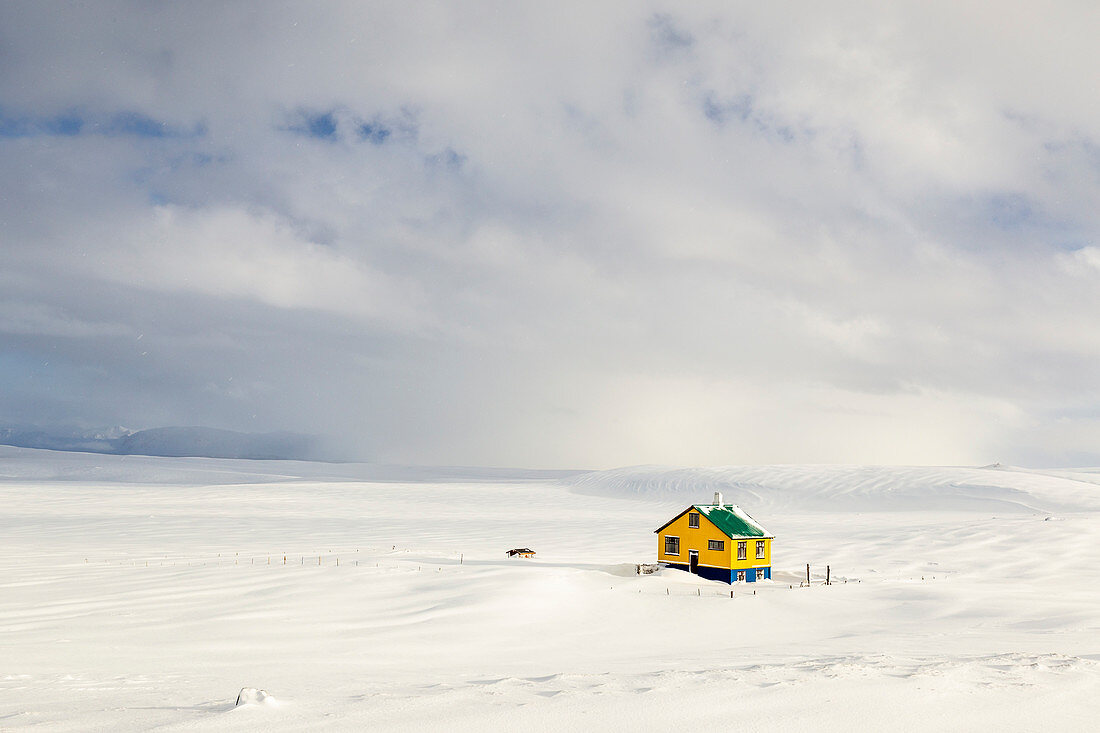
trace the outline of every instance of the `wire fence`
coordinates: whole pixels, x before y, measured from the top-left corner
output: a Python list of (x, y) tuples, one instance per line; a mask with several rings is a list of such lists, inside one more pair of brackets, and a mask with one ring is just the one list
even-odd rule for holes
[[(408, 550), (398, 550), (395, 545), (391, 550), (348, 548), (291, 552), (261, 553), (244, 551), (205, 553), (162, 553), (138, 556), (113, 554), (107, 557), (86, 556), (78, 560), (80, 564), (91, 567), (180, 568), (240, 567), (251, 568), (359, 568), (441, 573), (465, 564), (464, 553), (456, 552), (449, 556), (435, 557), (407, 557)], [(641, 594), (673, 596), (716, 597), (734, 598), (740, 595), (756, 595), (758, 590), (791, 590), (862, 583), (861, 578), (835, 577), (828, 565), (825, 575), (804, 573), (800, 577), (791, 571), (775, 571), (772, 578), (755, 582), (741, 581), (727, 585), (683, 586), (661, 584), (661, 569), (651, 564), (637, 564), (638, 572), (636, 578), (644, 582), (636, 591)], [(908, 581), (937, 580), (937, 575), (909, 576)], [(485, 559), (479, 559), (474, 564), (486, 565)]]

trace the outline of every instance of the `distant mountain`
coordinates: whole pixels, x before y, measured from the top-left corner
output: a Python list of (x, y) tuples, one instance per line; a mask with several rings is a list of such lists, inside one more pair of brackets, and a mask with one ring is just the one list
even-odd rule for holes
[(0, 444), (20, 447), (124, 455), (134, 455), (274, 460), (322, 460), (326, 458), (316, 437), (288, 432), (246, 433), (202, 427), (166, 427), (135, 431), (117, 427), (89, 430), (74, 428), (0, 428)]
[(28, 427), (16, 427), (0, 428), (0, 444), (20, 447), (67, 451), (102, 453), (113, 453), (116, 442), (123, 437), (130, 435), (133, 431), (120, 426), (106, 428), (84, 429), (66, 426), (56, 426), (50, 428)]
[(314, 437), (286, 432), (255, 434), (200, 427), (164, 427), (135, 432), (119, 439), (114, 452), (129, 455), (172, 456), (196, 456), (218, 458), (269, 459), (289, 459), (310, 460), (316, 458), (318, 444)]

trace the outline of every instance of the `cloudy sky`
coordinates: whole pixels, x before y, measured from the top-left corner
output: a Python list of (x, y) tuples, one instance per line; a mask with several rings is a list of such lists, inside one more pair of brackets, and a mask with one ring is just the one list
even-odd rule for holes
[(601, 467), (640, 463), (715, 464), (778, 462), (1100, 464), (1100, 50), (1100, 9), (1092, 2), (922, 2), (892, 3), (74, 3), (0, 2), (0, 423), (12, 425), (201, 425), (247, 431), (288, 430), (329, 435), (349, 454), (389, 462)]

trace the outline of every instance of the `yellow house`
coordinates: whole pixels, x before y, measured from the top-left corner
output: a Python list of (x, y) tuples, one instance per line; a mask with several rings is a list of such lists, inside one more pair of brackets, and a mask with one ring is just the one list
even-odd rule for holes
[(740, 581), (752, 582), (771, 578), (771, 544), (774, 537), (749, 515), (737, 506), (724, 504), (720, 493), (716, 493), (713, 505), (692, 505), (655, 531), (658, 535), (658, 559), (661, 564), (685, 570), (709, 579), (730, 583)]

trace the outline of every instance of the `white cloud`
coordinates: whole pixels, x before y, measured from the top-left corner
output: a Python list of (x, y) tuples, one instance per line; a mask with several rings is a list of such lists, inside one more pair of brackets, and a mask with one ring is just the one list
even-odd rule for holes
[[(422, 6), (334, 3), (307, 14), (294, 3), (196, 9), (186, 4), (55, 11), (32, 4), (0, 10), (0, 40), (9, 55), (0, 82), (0, 230), (6, 273), (0, 343), (38, 363), (46, 352), (73, 367), (1, 419), (24, 420), (39, 400), (107, 423), (203, 422), (229, 428), (339, 431), (380, 459), (546, 464), (800, 460), (943, 462), (1063, 455), (1058, 420), (1100, 403), (1097, 269), (1100, 115), (1089, 100), (1098, 15), (1075, 4), (1001, 4), (994, 23), (976, 6), (917, 3), (799, 7), (799, 23), (772, 6), (702, 3)], [(122, 113), (165, 124), (168, 136), (106, 129)], [(56, 133), (59, 114), (85, 120), (80, 134)], [(128, 341), (144, 333), (143, 356)]]
[(252, 213), (237, 208), (191, 209), (165, 205), (154, 207), (147, 221), (141, 222), (129, 236), (95, 261), (99, 277), (154, 292), (188, 292), (230, 299), (249, 299), (278, 308), (317, 310), (411, 326), (417, 322), (417, 293), (329, 247), (307, 240), (286, 221), (269, 213)]

